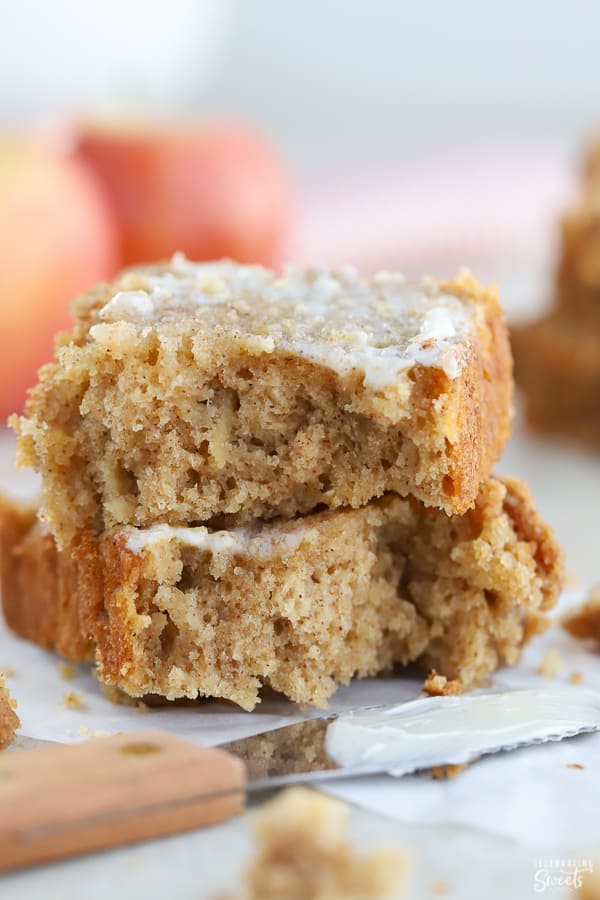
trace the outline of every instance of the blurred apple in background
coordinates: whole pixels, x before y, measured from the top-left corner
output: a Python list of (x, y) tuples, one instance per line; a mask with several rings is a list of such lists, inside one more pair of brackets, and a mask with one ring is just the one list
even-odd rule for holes
[(21, 410), (26, 388), (34, 384), (37, 367), (51, 359), (53, 334), (68, 323), (68, 304), (72, 298), (98, 281), (112, 276), (119, 264), (117, 238), (113, 216), (95, 176), (82, 160), (50, 144), (28, 137), (0, 136), (0, 243), (2, 248), (0, 260), (0, 424), (9, 413)]
[(179, 250), (195, 261), (229, 256), (240, 262), (276, 265), (280, 258), (290, 207), (290, 190), (287, 172), (271, 145), (255, 131), (242, 125), (209, 123), (204, 124), (97, 126), (82, 128), (78, 140), (79, 156), (93, 167), (104, 184), (119, 223), (121, 234), (121, 255), (125, 264), (162, 259)]

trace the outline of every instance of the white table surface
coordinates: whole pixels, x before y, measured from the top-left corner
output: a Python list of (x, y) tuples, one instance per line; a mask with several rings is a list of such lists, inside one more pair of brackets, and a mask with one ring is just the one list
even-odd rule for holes
[[(239, 889), (239, 873), (251, 848), (248, 814), (221, 826), (47, 866), (0, 878), (0, 897), (4, 900), (28, 900), (39, 897), (48, 900), (105, 900), (107, 894), (114, 900), (177, 898), (181, 900), (202, 900), (222, 891)], [(538, 858), (555, 859), (577, 855), (600, 856), (600, 847), (570, 846), (546, 847), (541, 851), (464, 827), (410, 825), (393, 822), (358, 808), (351, 808), (352, 835), (360, 848), (366, 850), (382, 843), (394, 843), (410, 849), (414, 862), (408, 897), (415, 900), (434, 897), (433, 883), (443, 881), (449, 886), (446, 896), (467, 900), (526, 898), (537, 896), (532, 886)], [(502, 473), (518, 475), (529, 482), (541, 512), (551, 522), (566, 551), (570, 576), (587, 584), (600, 579), (599, 542), (600, 458), (563, 446), (550, 444), (523, 434), (519, 421), (498, 469)], [(18, 485), (10, 465), (13, 444), (11, 436), (0, 435), (0, 483)], [(550, 900), (564, 900), (570, 892), (558, 888), (546, 891)]]

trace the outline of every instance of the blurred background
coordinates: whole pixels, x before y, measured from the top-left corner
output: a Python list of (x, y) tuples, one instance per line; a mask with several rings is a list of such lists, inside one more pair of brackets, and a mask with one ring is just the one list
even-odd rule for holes
[[(575, 195), (582, 144), (600, 123), (599, 5), (591, 0), (526, 0), (502, 3), (383, 0), (304, 0), (299, 4), (277, 0), (103, 0), (23, 0), (3, 7), (0, 35), (0, 341), (0, 415), (19, 409), (37, 366), (51, 355), (51, 335), (68, 321), (65, 307), (72, 296), (129, 263), (164, 257), (179, 248), (195, 259), (226, 255), (244, 261), (279, 265), (284, 262), (353, 263), (363, 269), (394, 268), (409, 274), (449, 274), (466, 264), (484, 281), (497, 281), (511, 321), (532, 316), (550, 301), (560, 214)], [(563, 464), (552, 457), (544, 471), (547, 446), (536, 447), (533, 477), (548, 487)], [(507, 458), (527, 469), (518, 446)], [(592, 469), (581, 475), (581, 492), (588, 487)], [(552, 515), (550, 498), (540, 503)]]

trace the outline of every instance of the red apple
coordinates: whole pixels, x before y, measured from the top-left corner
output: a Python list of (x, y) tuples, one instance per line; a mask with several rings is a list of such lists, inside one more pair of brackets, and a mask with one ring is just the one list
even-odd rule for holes
[(83, 162), (29, 137), (0, 135), (0, 241), (2, 248), (0, 270), (0, 426), (8, 413), (21, 410), (26, 388), (34, 383), (37, 368), (52, 358), (53, 334), (68, 323), (68, 306), (71, 299), (98, 281), (112, 276), (118, 265), (116, 235), (113, 217), (96, 177)]
[(80, 153), (95, 169), (105, 185), (121, 227), (122, 255), (125, 263), (146, 262), (168, 257), (179, 249), (194, 261), (230, 257), (241, 262), (253, 262), (273, 265), (278, 263), (290, 206), (290, 191), (287, 173), (269, 143), (253, 131), (241, 125), (208, 124), (193, 126), (82, 127), (79, 139)]

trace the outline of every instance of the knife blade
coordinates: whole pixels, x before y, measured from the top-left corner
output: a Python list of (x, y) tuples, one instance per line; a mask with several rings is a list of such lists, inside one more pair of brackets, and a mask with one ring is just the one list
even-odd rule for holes
[(42, 748), (4, 753), (0, 758), (0, 871), (221, 822), (243, 811), (247, 795), (297, 782), (313, 782), (385, 772), (398, 776), (440, 765), (468, 762), (481, 755), (600, 730), (600, 693), (567, 688), (473, 693), (450, 697), (426, 697), (394, 706), (374, 707), (308, 720), (212, 748), (201, 747), (160, 731), (131, 732), (74, 745), (52, 744)]

